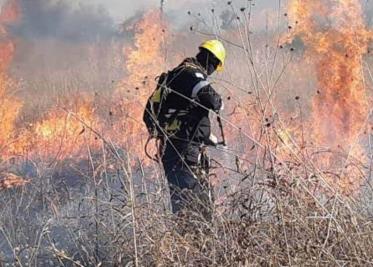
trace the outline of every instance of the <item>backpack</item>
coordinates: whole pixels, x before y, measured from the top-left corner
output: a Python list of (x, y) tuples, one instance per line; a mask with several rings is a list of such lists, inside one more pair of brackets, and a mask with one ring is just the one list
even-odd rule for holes
[(147, 128), (148, 132), (151, 137), (158, 138), (175, 131), (179, 128), (180, 124), (176, 119), (177, 113), (176, 111), (174, 116), (166, 115), (169, 106), (167, 102), (167, 96), (170, 94), (171, 90), (167, 85), (168, 75), (169, 77), (170, 72), (166, 73), (162, 73), (159, 77), (156, 78), (157, 82), (157, 85), (155, 90), (148, 100), (146, 106), (143, 116), (143, 120)]
[[(168, 85), (186, 68), (200, 69), (192, 62), (186, 60), (173, 70), (162, 74), (156, 78), (157, 84), (156, 88), (148, 100), (146, 106), (143, 117), (143, 120), (147, 128), (149, 134), (151, 138), (163, 138), (167, 136), (175, 135), (181, 128), (185, 121), (185, 117), (193, 106), (193, 103), (188, 103), (187, 107), (180, 108), (169, 102), (176, 100), (175, 99), (175, 92)], [(194, 98), (193, 94), (195, 90), (201, 83), (198, 83), (191, 91), (191, 97)]]

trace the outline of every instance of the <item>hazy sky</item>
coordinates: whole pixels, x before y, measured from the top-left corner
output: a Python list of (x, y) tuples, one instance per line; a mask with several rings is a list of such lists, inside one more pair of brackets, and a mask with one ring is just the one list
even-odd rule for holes
[[(160, 0), (46, 0), (46, 2), (70, 2), (72, 6), (77, 6), (81, 3), (85, 5), (99, 6), (103, 6), (112, 16), (116, 22), (123, 21), (123, 19), (127, 18), (133, 15), (138, 11), (145, 10), (151, 8), (156, 8), (160, 7)], [(209, 5), (213, 4), (216, 1), (212, 0), (165, 0), (165, 6), (167, 10), (171, 11), (178, 10), (189, 7), (199, 4), (203, 3)], [(0, 0), (0, 6), (7, 1), (8, 0)], [(31, 3), (33, 0), (25, 0)]]
[[(85, 5), (99, 6), (100, 5), (104, 7), (111, 15), (116, 22), (121, 22), (125, 19), (133, 15), (138, 11), (139, 11), (151, 8), (159, 8), (161, 0), (45, 0), (46, 3), (61, 2), (65, 3), (70, 2), (72, 6), (78, 6), (80, 2)], [(175, 13), (176, 10), (185, 14), (190, 9), (202, 11), (207, 11), (216, 6), (225, 6), (227, 1), (223, 0), (164, 0), (166, 12)], [(253, 0), (252, 3), (255, 3), (257, 7), (262, 6), (277, 6), (279, 0)], [(233, 0), (232, 2), (237, 6), (245, 5), (249, 2), (246, 0)], [(22, 0), (31, 4), (35, 0)], [(0, 6), (7, 1), (8, 0), (0, 0)]]
[[(101, 6), (105, 8), (113, 18), (115, 22), (119, 23), (129, 17), (133, 16), (136, 12), (152, 8), (159, 8), (161, 1), (159, 0), (45, 0), (46, 5), (53, 3), (69, 3), (73, 6), (79, 6), (79, 4), (94, 6)], [(205, 9), (208, 10), (217, 3), (222, 3), (221, 1), (215, 0), (165, 0), (164, 3), (166, 11), (170, 12), (181, 11), (186, 11), (182, 14), (185, 14), (189, 8), (196, 7), (201, 10)], [(33, 0), (20, 0), (32, 5)], [(1, 6), (8, 0), (0, 0), (0, 6)], [(234, 2), (241, 2), (245, 0), (237, 0)]]
[[(126, 18), (132, 15), (138, 11), (147, 9), (152, 8), (159, 8), (161, 1), (159, 0), (79, 0), (83, 3), (88, 3), (92, 4), (101, 5), (106, 8), (113, 17), (116, 22), (121, 21)], [(215, 4), (215, 2), (220, 2), (222, 1), (206, 0), (165, 0), (164, 3), (166, 11), (172, 12), (177, 10), (180, 11), (186, 11), (184, 12), (185, 15), (188, 9), (189, 8), (197, 7), (203, 4), (202, 9), (206, 8), (207, 10), (211, 6)]]
[[(15, 29), (15, 33), (30, 37), (42, 37), (55, 36), (72, 40), (90, 40), (94, 39), (98, 36), (108, 37), (116, 32), (120, 24), (135, 15), (141, 14), (142, 11), (160, 7), (161, 0), (18, 0), (22, 3), (23, 13), (20, 25)], [(189, 24), (199, 20), (188, 16), (187, 12), (190, 11), (194, 14), (201, 13), (203, 19), (210, 25), (216, 23), (216, 17), (219, 18), (223, 10), (230, 10), (234, 5), (237, 10), (248, 5), (254, 5), (254, 10), (256, 25), (257, 29), (261, 29), (266, 23), (265, 10), (274, 11), (278, 8), (278, 0), (232, 0), (232, 5), (228, 6), (226, 0), (164, 0), (164, 9), (174, 28), (185, 27), (189, 29)], [(216, 11), (213, 17), (211, 11), (213, 7)], [(0, 4), (4, 3), (7, 0), (0, 0)]]
[(117, 21), (129, 16), (136, 12), (135, 11), (149, 7), (154, 7), (159, 6), (160, 2), (161, 1), (155, 0), (143, 0), (139, 1), (135, 0), (81, 0), (82, 2), (87, 3), (95, 4), (104, 6), (114, 18)]

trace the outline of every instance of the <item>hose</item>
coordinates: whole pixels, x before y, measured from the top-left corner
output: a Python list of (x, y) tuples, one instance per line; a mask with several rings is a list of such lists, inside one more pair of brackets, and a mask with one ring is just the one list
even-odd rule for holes
[(145, 144), (144, 150), (147, 157), (152, 160), (158, 163), (159, 161), (160, 160), (156, 158), (151, 156), (148, 152), (148, 146), (151, 140), (156, 139), (158, 138), (151, 136), (149, 136)]

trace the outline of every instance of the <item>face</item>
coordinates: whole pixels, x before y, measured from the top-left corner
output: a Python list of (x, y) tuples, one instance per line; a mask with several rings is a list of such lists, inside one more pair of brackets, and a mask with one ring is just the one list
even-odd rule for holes
[(218, 66), (219, 66), (220, 62), (216, 57), (209, 53), (208, 57), (207, 58), (207, 67), (206, 65), (207, 74), (210, 75), (214, 73)]
[(209, 65), (206, 67), (207, 73), (209, 76), (213, 74), (215, 72), (216, 68), (210, 64), (211, 65)]
[(201, 65), (205, 68), (208, 75), (210, 75), (215, 72), (220, 63), (220, 62), (213, 54), (208, 51), (204, 49), (201, 49), (199, 55), (198, 53), (197, 58)]

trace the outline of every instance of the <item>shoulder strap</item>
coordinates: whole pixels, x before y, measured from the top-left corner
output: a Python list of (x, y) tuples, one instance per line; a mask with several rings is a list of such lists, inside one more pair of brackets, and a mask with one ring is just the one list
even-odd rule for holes
[(205, 87), (211, 84), (210, 83), (210, 82), (206, 80), (201, 80), (203, 81), (198, 82), (193, 88), (191, 96), (192, 98), (196, 98), (200, 90)]

